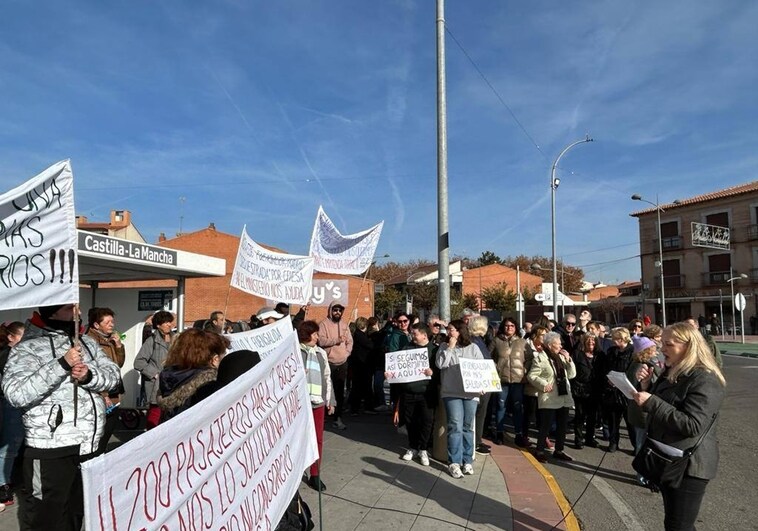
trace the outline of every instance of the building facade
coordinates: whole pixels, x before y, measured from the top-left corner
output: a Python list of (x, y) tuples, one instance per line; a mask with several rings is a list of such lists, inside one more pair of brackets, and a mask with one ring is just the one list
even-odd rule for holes
[[(660, 205), (660, 229), (662, 248), (663, 283), (666, 307), (667, 324), (679, 321), (689, 316), (709, 318), (716, 315), (727, 331), (732, 328), (732, 292), (742, 294), (746, 300), (744, 318), (746, 333), (751, 333), (750, 322), (755, 323), (758, 307), (755, 295), (758, 287), (758, 180), (711, 193)], [(646, 309), (655, 308), (655, 322), (662, 323), (660, 299), (661, 293), (661, 275), (659, 267), (659, 231), (656, 207), (631, 213), (638, 219), (639, 226), (642, 285), (641, 300)], [(739, 328), (741, 316), (737, 310), (735, 320)]]

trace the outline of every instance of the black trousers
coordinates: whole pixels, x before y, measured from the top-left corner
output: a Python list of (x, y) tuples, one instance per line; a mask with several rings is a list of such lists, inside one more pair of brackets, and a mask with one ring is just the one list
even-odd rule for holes
[(580, 397), (574, 396), (575, 409), (574, 422), (574, 438), (576, 444), (583, 443), (589, 443), (595, 439), (595, 426), (597, 411), (597, 401), (592, 397)]
[(99, 442), (98, 448), (94, 455), (100, 455), (106, 452), (108, 443), (115, 431), (119, 421), (119, 408), (117, 408), (106, 417), (103, 434)]
[(363, 402), (366, 409), (372, 408), (372, 389), (373, 371), (371, 367), (362, 362), (356, 360), (351, 363), (352, 379), (352, 384), (349, 398), (352, 411), (356, 412), (361, 409), (361, 403)]
[(415, 450), (425, 450), (428, 448), (433, 426), (434, 418), (434, 408), (430, 406), (429, 401), (424, 394), (408, 393), (403, 393), (401, 397), (402, 412), (408, 434), (409, 444), (410, 449)]
[[(79, 464), (84, 460), (77, 453), (59, 456), (62, 452), (52, 451), (49, 458), (40, 458), (40, 451), (28, 448), (24, 454), (22, 466), (23, 474), (23, 482), (17, 494), (19, 503), (18, 518), (20, 531), (81, 531), (84, 515), (82, 478)], [(78, 446), (73, 448), (73, 452), (78, 452)]]
[(334, 414), (336, 418), (341, 418), (343, 413), (345, 394), (345, 388), (348, 372), (348, 366), (347, 362), (340, 365), (335, 365), (330, 362), (331, 378), (336, 404)]
[(525, 395), (523, 397), (523, 405), (524, 409), (523, 420), (523, 425), (521, 433), (528, 438), (531, 419), (533, 416), (535, 419), (535, 425), (538, 431), (540, 430), (541, 421), (538, 409), (538, 398), (535, 396)]
[(546, 440), (548, 436), (550, 428), (554, 419), (556, 422), (556, 438), (554, 450), (560, 452), (564, 450), (565, 444), (566, 432), (569, 410), (565, 407), (554, 409), (541, 408), (538, 413), (540, 418), (539, 427), (539, 434), (537, 444), (537, 451), (544, 451), (546, 447)]
[(707, 480), (684, 475), (681, 486), (675, 489), (662, 487), (661, 491), (663, 498), (665, 515), (664, 524), (666, 531), (695, 531), (694, 525), (698, 515), (708, 482)]
[(628, 432), (630, 441), (634, 449), (636, 446), (636, 436), (628, 420), (626, 408), (620, 408), (617, 406), (604, 404), (602, 409), (603, 411), (603, 418), (609, 430), (609, 443), (619, 444), (620, 438), (621, 420), (624, 419)]
[(477, 445), (481, 444), (485, 425), (488, 424), (487, 418), (488, 408), (492, 394), (493, 393), (486, 393), (480, 396), (476, 414), (475, 439), (475, 444)]

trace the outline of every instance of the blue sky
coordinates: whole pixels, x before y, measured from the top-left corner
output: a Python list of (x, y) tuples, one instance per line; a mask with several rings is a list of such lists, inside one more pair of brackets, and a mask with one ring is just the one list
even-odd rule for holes
[[(4, 0), (0, 24), (0, 191), (8, 190), (60, 159), (73, 159), (77, 213), (105, 221), (111, 209), (128, 209), (148, 242), (177, 232), (183, 215), (183, 231), (199, 230), (213, 221), (220, 230), (238, 235), (245, 223), (252, 238), (297, 253), (305, 253), (319, 203), (343, 232), (352, 233), (386, 220), (378, 252), (399, 261), (436, 257), (436, 47), (434, 2), (410, 0), (213, 1), (31, 2)], [(447, 1), (446, 20), (451, 36), (447, 35), (448, 145), (451, 252), (477, 257), (486, 249), (501, 255), (550, 255), (550, 165), (562, 148), (589, 133), (596, 142), (576, 147), (560, 161), (557, 197), (558, 253), (568, 264), (585, 267), (587, 280), (610, 282), (639, 279), (637, 223), (627, 214), (644, 206), (628, 199), (634, 193), (665, 202), (755, 180), (758, 163), (758, 62), (758, 3), (749, 1), (711, 2), (532, 1)], [(496, 90), (494, 94), (465, 53)]]

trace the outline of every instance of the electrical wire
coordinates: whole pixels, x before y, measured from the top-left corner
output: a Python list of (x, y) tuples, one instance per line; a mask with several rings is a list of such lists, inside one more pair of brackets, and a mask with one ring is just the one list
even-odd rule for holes
[(571, 504), (569, 510), (563, 517), (563, 518), (550, 528), (549, 531), (555, 530), (559, 525), (565, 521), (568, 516), (573, 513), (576, 515), (574, 511), (574, 508), (582, 498), (588, 489), (592, 481), (595, 477), (601, 466), (607, 453), (604, 451), (598, 464), (595, 468), (587, 483), (582, 491), (575, 501)]

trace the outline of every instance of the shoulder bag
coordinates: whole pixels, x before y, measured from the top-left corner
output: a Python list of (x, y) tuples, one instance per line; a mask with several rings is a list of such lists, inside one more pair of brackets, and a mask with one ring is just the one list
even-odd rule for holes
[(632, 462), (633, 469), (646, 479), (651, 488), (656, 487), (678, 488), (685, 474), (690, 458), (694, 453), (705, 437), (710, 431), (716, 419), (718, 414), (714, 414), (708, 427), (700, 436), (694, 446), (684, 451), (682, 456), (676, 457), (665, 454), (655, 445), (648, 436)]

